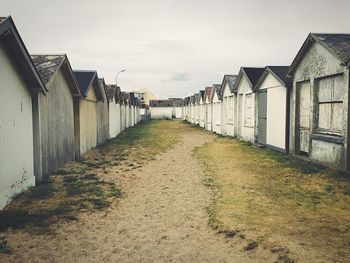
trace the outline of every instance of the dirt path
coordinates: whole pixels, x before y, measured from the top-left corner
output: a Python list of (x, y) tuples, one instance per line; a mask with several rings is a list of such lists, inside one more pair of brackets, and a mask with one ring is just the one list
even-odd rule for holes
[(244, 252), (242, 248), (244, 244), (236, 238), (230, 239), (218, 234), (208, 226), (208, 215), (205, 209), (209, 204), (211, 194), (209, 189), (203, 185), (203, 170), (192, 154), (194, 147), (210, 141), (213, 137), (204, 133), (184, 133), (183, 141), (138, 171), (132, 171), (122, 174), (116, 170), (111, 170), (108, 176), (117, 178), (122, 187), (125, 194), (118, 204), (110, 208), (107, 212), (84, 214), (79, 221), (59, 224), (54, 226), (55, 230), (53, 235), (46, 234), (33, 236), (25, 232), (16, 232), (17, 246), (15, 240), (11, 240), (11, 230), (8, 234), (9, 242), (13, 244), (16, 251), (15, 255), (6, 258), (13, 262), (152, 262), (266, 262), (268, 255), (264, 255), (262, 251)]

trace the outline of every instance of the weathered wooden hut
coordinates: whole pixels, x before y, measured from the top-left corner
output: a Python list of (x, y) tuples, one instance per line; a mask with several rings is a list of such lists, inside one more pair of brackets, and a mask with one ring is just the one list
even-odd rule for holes
[(222, 113), (221, 115), (222, 105), (221, 107), (222, 102), (222, 98), (220, 93), (221, 87), (221, 85), (219, 84), (214, 84), (213, 86), (212, 99), (211, 99), (213, 106), (212, 104), (213, 109), (212, 120), (212, 131), (218, 134), (222, 134), (221, 123)]
[(222, 134), (226, 136), (226, 135), (231, 136), (235, 136), (234, 129), (235, 131), (234, 123), (235, 117), (234, 119), (235, 114), (236, 102), (237, 95), (236, 97), (236, 92), (234, 92), (234, 85), (236, 81), (237, 77), (237, 75), (225, 75), (222, 82), (221, 87), (221, 89), (220, 94), (221, 92), (223, 98), (222, 109)]
[(98, 80), (98, 76), (96, 71), (88, 70), (73, 70), (76, 77), (80, 91), (82, 97), (78, 101), (75, 105), (74, 113), (77, 117), (75, 127), (76, 151), (76, 157), (80, 156), (90, 149), (97, 146), (98, 127), (97, 120), (98, 113), (97, 112), (97, 102), (105, 100), (103, 95), (104, 91), (101, 88)]
[(350, 43), (350, 34), (311, 34), (307, 38), (293, 61), (288, 71), (288, 76), (293, 79), (293, 85), (291, 93), (291, 115), (290, 138), (290, 150), (291, 154), (305, 158), (317, 163), (340, 170), (350, 170), (349, 104), (349, 87)]
[(286, 74), (289, 66), (267, 66), (254, 88), (255, 96), (255, 130), (256, 128), (255, 139), (259, 144), (263, 144), (270, 148), (287, 153), (289, 148), (289, 102), (289, 91), (291, 84), (291, 80), (286, 78)]
[(35, 186), (35, 177), (33, 159), (38, 153), (40, 140), (39, 117), (38, 93), (46, 93), (46, 88), (35, 68), (33, 63), (11, 17), (3, 18), (1, 16), (0, 21), (0, 124), (0, 210), (17, 194), (31, 186)]
[(194, 124), (195, 122), (195, 95), (192, 95), (190, 98), (189, 107), (190, 105), (190, 123)]
[(204, 92), (205, 92), (204, 90), (200, 90), (199, 95), (200, 95), (199, 102), (199, 126), (203, 128), (205, 128), (205, 109)]
[(75, 145), (74, 126), (76, 122), (74, 112), (74, 103), (78, 103), (78, 101), (81, 96), (77, 81), (74, 74), (68, 59), (66, 55), (43, 54), (39, 55), (31, 55), (31, 58), (48, 91), (46, 95), (41, 94), (38, 101), (39, 105), (40, 137), (40, 149), (39, 153), (34, 160), (35, 166), (34, 166), (38, 181), (47, 180), (49, 174), (55, 171), (64, 164), (75, 159)]
[(212, 113), (213, 109), (212, 105), (213, 87), (207, 87), (206, 86), (204, 95), (205, 109), (205, 129), (211, 131), (212, 131)]
[(255, 99), (253, 91), (254, 87), (264, 71), (264, 68), (241, 67), (240, 71), (237, 77), (237, 79), (234, 85), (234, 89), (237, 93), (237, 109), (236, 113), (237, 115), (235, 123), (236, 128), (237, 126), (236, 135), (237, 137), (245, 141), (254, 142), (255, 140), (255, 118)]
[(198, 125), (199, 125), (200, 119), (200, 93), (196, 93), (195, 96), (194, 108), (195, 114), (195, 124)]

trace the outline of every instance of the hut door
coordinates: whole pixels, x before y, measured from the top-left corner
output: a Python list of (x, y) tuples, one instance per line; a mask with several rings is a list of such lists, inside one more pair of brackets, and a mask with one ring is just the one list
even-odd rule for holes
[(299, 99), (298, 97), (299, 104), (299, 149), (300, 153), (303, 153), (308, 154), (309, 152), (309, 145), (310, 123), (310, 84), (311, 83), (307, 82), (301, 84), (299, 92)]
[(262, 144), (266, 144), (266, 134), (267, 126), (267, 91), (262, 91), (258, 93), (258, 142)]

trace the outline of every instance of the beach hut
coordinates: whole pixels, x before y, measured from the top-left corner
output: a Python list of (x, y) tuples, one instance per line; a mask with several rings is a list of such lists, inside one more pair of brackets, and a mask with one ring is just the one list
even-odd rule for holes
[(273, 149), (287, 153), (289, 146), (289, 132), (288, 134), (289, 126), (289, 91), (291, 84), (291, 80), (286, 78), (286, 74), (289, 66), (267, 66), (257, 83), (254, 89), (255, 95), (255, 107), (256, 111), (255, 118), (255, 129), (256, 127), (255, 138), (258, 143)]
[(78, 116), (74, 115), (74, 104), (78, 102), (81, 96), (77, 81), (74, 74), (68, 59), (66, 55), (62, 54), (41, 54), (39, 55), (31, 55), (31, 58), (48, 91), (46, 94), (40, 94), (38, 100), (39, 105), (40, 145), (40, 150), (35, 159), (35, 171), (38, 181), (48, 180), (48, 175), (56, 170), (64, 164), (75, 159), (75, 135), (74, 135), (76, 119)]
[(120, 132), (120, 106), (119, 102), (117, 98), (117, 93), (115, 85), (106, 85), (105, 87), (106, 97), (108, 101), (109, 124), (109, 138), (113, 138), (117, 136)]
[(108, 101), (106, 96), (105, 87), (106, 86), (105, 82), (103, 78), (100, 78), (98, 82), (100, 87), (103, 98), (103, 100), (99, 100), (97, 103), (97, 144), (100, 145), (104, 144), (109, 137), (109, 116)]
[(293, 84), (291, 94), (290, 153), (296, 156), (336, 169), (346, 171), (350, 171), (350, 141), (349, 132), (350, 128), (349, 123), (349, 87), (350, 43), (350, 34), (316, 34), (310, 33), (293, 61), (288, 71), (288, 76), (293, 79)]
[(194, 110), (195, 116), (195, 120), (194, 124), (199, 125), (200, 115), (200, 93), (196, 93), (198, 94), (195, 94)]
[(104, 100), (103, 91), (100, 86), (98, 78), (97, 72), (92, 70), (73, 70), (76, 77), (80, 91), (82, 97), (78, 101), (74, 106), (75, 106), (74, 114), (76, 115), (75, 133), (76, 147), (76, 157), (79, 157), (87, 151), (92, 148), (97, 146), (97, 136), (98, 130), (97, 125), (97, 103)]
[(205, 129), (209, 131), (212, 131), (212, 112), (213, 110), (212, 103), (213, 87), (207, 87), (206, 86), (204, 95), (205, 109)]
[(121, 131), (124, 131), (126, 129), (127, 115), (127, 108), (128, 98), (127, 100), (128, 95), (124, 92), (121, 92)]
[(222, 104), (222, 134), (226, 136), (226, 135), (231, 136), (235, 136), (234, 129), (235, 131), (234, 122), (235, 108), (237, 95), (236, 97), (236, 92), (234, 92), (234, 85), (236, 81), (237, 77), (237, 75), (225, 75), (222, 82), (220, 94), (221, 94), (223, 99)]
[(215, 84), (213, 85), (212, 100), (212, 105), (213, 109), (212, 114), (212, 131), (218, 134), (222, 134), (221, 125), (221, 120), (222, 116), (221, 111), (222, 98), (220, 93), (221, 87), (221, 85), (219, 84)]
[(5, 114), (0, 114), (0, 199), (0, 210), (17, 194), (23, 191), (29, 187), (35, 185), (35, 180), (34, 165), (33, 161), (38, 154), (40, 143), (39, 114), (38, 93), (46, 93), (46, 88), (35, 68), (33, 63), (11, 17), (4, 18), (0, 16), (0, 112)]
[(199, 94), (200, 95), (199, 108), (199, 123), (200, 127), (205, 128), (205, 107), (204, 92), (206, 91), (202, 90), (201, 90)]
[(194, 108), (195, 104), (195, 95), (192, 95), (190, 98), (190, 123), (194, 124), (195, 122), (195, 106)]
[(237, 127), (236, 136), (242, 140), (247, 141), (254, 143), (255, 139), (255, 123), (254, 119), (255, 113), (255, 96), (253, 92), (254, 87), (264, 71), (264, 68), (241, 67), (241, 68), (234, 85), (234, 89), (237, 93), (237, 106), (235, 126)]

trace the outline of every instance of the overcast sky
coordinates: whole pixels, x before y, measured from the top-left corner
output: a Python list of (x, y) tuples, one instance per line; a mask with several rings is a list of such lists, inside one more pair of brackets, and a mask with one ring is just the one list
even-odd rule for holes
[(118, 78), (118, 83), (123, 90), (132, 90), (140, 88), (148, 88), (161, 98), (187, 96), (214, 83), (221, 83), (224, 74), (237, 74), (241, 66), (289, 65), (293, 59), (309, 32), (349, 33), (349, 20), (350, 0), (344, 0), (216, 0), (94, 0), (62, 0), (58, 1), (40, 0), (0, 0), (0, 16), (12, 15), (19, 31), (30, 53), (66, 53), (74, 69), (96, 69), (100, 77), (104, 77), (107, 83), (114, 83), (116, 71), (127, 69)]

